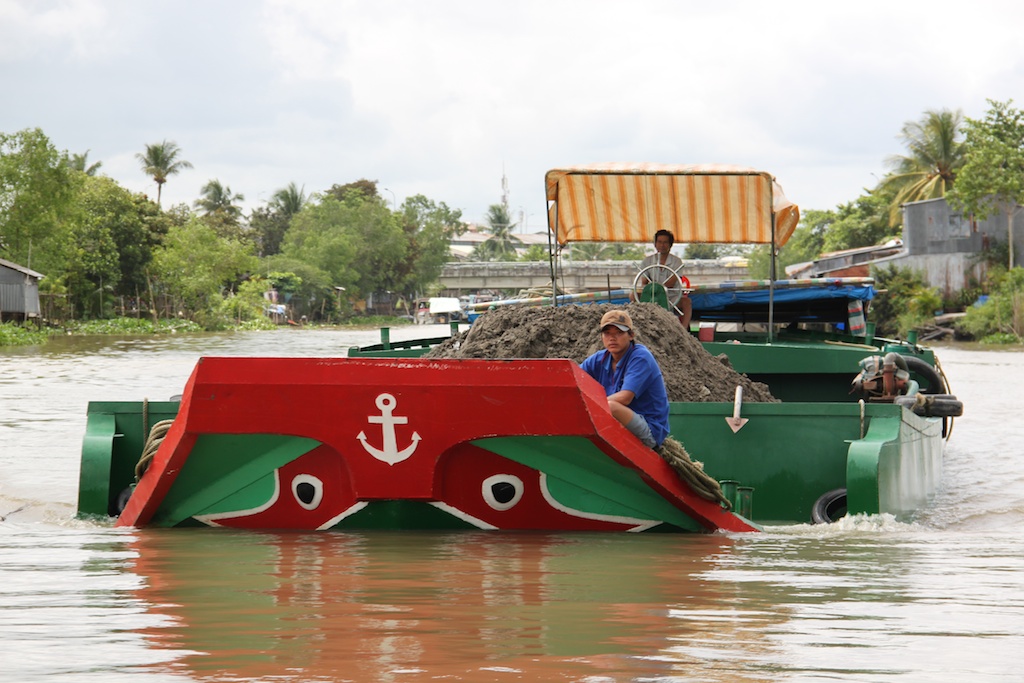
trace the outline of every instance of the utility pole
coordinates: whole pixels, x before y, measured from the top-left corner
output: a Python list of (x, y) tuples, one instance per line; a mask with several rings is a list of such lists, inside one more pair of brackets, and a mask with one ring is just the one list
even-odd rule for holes
[(502, 187), (502, 204), (506, 214), (508, 214), (509, 208), (509, 195), (508, 182), (507, 177), (505, 173), (504, 165), (503, 164)]

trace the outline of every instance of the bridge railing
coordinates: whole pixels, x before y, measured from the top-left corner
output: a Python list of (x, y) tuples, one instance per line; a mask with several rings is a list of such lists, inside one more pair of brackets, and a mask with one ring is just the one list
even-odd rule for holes
[[(550, 268), (548, 262), (459, 262), (445, 264), (439, 278), (442, 288), (451, 292), (486, 289), (519, 290), (550, 286)], [(584, 262), (564, 262), (561, 268), (559, 286), (565, 290), (581, 292), (630, 287), (639, 269), (639, 261), (588, 261)], [(741, 264), (732, 261), (692, 259), (684, 261), (682, 273), (695, 285), (750, 279), (745, 262)]]

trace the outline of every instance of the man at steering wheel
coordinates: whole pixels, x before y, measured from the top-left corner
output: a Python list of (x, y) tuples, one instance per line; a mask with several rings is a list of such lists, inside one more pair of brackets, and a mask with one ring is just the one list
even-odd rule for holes
[[(672, 272), (677, 272), (684, 265), (680, 258), (670, 252), (674, 243), (674, 234), (667, 230), (661, 229), (656, 232), (654, 238), (656, 253), (644, 258), (640, 265), (640, 270), (657, 265), (665, 266), (665, 268), (653, 269), (650, 275), (657, 282), (667, 288), (679, 285), (679, 280)], [(679, 310), (681, 311), (680, 322), (688, 331), (692, 314), (692, 302), (684, 292), (678, 303)], [(641, 287), (647, 285), (652, 280), (645, 276), (641, 281)]]

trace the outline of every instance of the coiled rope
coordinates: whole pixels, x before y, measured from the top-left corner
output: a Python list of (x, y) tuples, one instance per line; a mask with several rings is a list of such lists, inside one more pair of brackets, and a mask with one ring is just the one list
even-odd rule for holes
[(173, 419), (167, 419), (155, 423), (149, 433), (141, 455), (135, 467), (135, 479), (136, 483), (139, 481), (151, 462), (168, 431), (173, 423)]
[(718, 481), (706, 473), (701, 462), (692, 460), (683, 445), (669, 435), (657, 452), (677, 473), (684, 482), (699, 496), (704, 499), (717, 502), (727, 509), (732, 509), (731, 502), (726, 498)]

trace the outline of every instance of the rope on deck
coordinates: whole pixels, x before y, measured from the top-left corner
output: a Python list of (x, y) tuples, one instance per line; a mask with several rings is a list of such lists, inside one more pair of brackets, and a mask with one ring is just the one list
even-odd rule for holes
[(699, 496), (704, 499), (717, 502), (727, 509), (731, 509), (731, 503), (725, 496), (718, 481), (706, 473), (701, 462), (692, 460), (688, 453), (682, 444), (669, 435), (657, 451), (661, 456), (677, 473), (684, 482)]
[(173, 418), (156, 422), (149, 433), (141, 455), (135, 467), (135, 482), (139, 481), (151, 462), (170, 427), (173, 423)]

